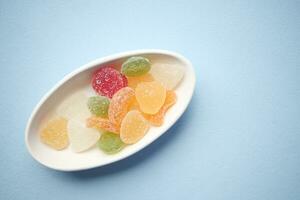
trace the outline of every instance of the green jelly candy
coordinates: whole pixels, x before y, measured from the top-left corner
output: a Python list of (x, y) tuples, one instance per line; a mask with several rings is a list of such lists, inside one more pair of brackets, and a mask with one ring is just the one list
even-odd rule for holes
[(107, 117), (108, 113), (108, 109), (110, 102), (108, 98), (101, 96), (94, 96), (89, 98), (87, 104), (89, 109), (91, 113), (97, 116), (103, 117)]
[(125, 145), (121, 140), (119, 136), (120, 135), (114, 134), (116, 133), (107, 132), (103, 132), (101, 136), (99, 141), (98, 142), (98, 147), (106, 153), (109, 154), (114, 154), (118, 152), (123, 149)]
[(145, 74), (149, 71), (151, 67), (151, 63), (150, 62), (147, 58), (142, 57), (138, 56), (140, 57), (132, 57), (126, 60), (122, 65), (122, 67), (121, 72), (127, 76), (131, 77), (144, 75)]

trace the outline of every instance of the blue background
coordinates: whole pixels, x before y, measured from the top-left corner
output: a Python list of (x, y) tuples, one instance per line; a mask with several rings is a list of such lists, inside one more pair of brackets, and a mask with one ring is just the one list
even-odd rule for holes
[[(0, 0), (0, 89), (1, 94), (0, 117), (1, 121), (0, 158), (0, 199), (129, 199), (182, 199), (186, 197), (190, 199), (300, 199), (300, 37), (300, 1), (294, 1), (118, 1), (6, 1)], [(194, 65), (197, 75), (196, 91), (188, 109), (175, 126), (157, 141), (142, 151), (127, 159), (114, 164), (93, 170), (71, 173), (66, 173), (50, 170), (40, 165), (32, 159), (25, 148), (24, 139), (24, 131), (27, 120), (32, 110), (41, 97), (58, 81), (65, 75), (80, 66), (96, 58), (119, 52), (141, 48), (158, 48), (176, 51), (190, 59)]]

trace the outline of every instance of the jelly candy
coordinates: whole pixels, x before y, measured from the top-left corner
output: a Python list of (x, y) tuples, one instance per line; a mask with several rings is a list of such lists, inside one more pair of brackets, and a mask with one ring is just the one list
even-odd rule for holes
[(69, 143), (69, 141), (67, 131), (67, 125), (68, 121), (64, 118), (61, 117), (53, 120), (52, 120), (46, 124), (46, 125), (42, 130), (40, 134), (40, 138), (42, 142), (57, 150), (61, 150), (67, 147)]
[(81, 152), (86, 150), (90, 148), (95, 144), (96, 144), (100, 137), (100, 133), (96, 130), (87, 128), (76, 120), (69, 120), (68, 127), (68, 134), (70, 139), (71, 149), (75, 152)]
[(114, 154), (118, 152), (123, 149), (125, 145), (121, 140), (119, 136), (113, 133), (109, 132), (103, 132), (101, 136), (99, 141), (98, 142), (98, 147), (106, 153), (109, 154)]
[(117, 125), (119, 127), (122, 121), (129, 109), (132, 103), (134, 102), (135, 98), (134, 90), (128, 87), (126, 87), (121, 89), (116, 93), (115, 93), (111, 100), (109, 107), (108, 114), (109, 119), (112, 123)]
[(90, 116), (90, 112), (86, 104), (87, 100), (88, 100), (88, 96), (86, 95), (81, 91), (79, 91), (69, 96), (60, 104), (56, 110), (57, 115), (61, 116), (67, 119), (76, 119), (82, 122), (85, 122), (86, 118)]
[(127, 77), (128, 81), (128, 86), (134, 89), (135, 89), (138, 84), (142, 82), (149, 82), (154, 81), (154, 79), (150, 73), (147, 73), (141, 76), (133, 77)]
[(144, 137), (144, 136), (147, 132), (149, 128), (149, 124), (148, 123), (144, 118), (140, 112), (136, 110), (131, 110), (133, 111), (129, 111), (122, 121), (120, 131), (120, 137), (122, 141), (126, 144), (133, 144), (140, 140), (140, 139)]
[(169, 89), (166, 93), (166, 98), (164, 103), (160, 110), (155, 114), (154, 115), (146, 114), (143, 113), (144, 118), (148, 121), (153, 125), (156, 126), (160, 126), (162, 125), (164, 120), (164, 116), (167, 111), (170, 107), (176, 103), (176, 93), (170, 90)]
[(110, 98), (120, 89), (127, 86), (127, 78), (118, 71), (115, 69), (111, 67), (102, 67), (94, 73), (92, 79), (92, 86), (95, 91), (99, 94), (103, 96), (106, 96)]
[(88, 107), (92, 114), (96, 115), (97, 116), (103, 117), (107, 117), (108, 113), (108, 108), (110, 103), (108, 98), (101, 96), (92, 96), (94, 97), (90, 97), (87, 103)]
[(145, 74), (150, 70), (151, 66), (150, 61), (146, 58), (139, 56), (135, 57), (132, 57), (128, 59), (123, 63), (121, 71), (124, 74), (129, 77), (132, 76), (139, 76)]
[(150, 71), (151, 74), (155, 79), (156, 80), (160, 82), (169, 90), (171, 90), (175, 88), (184, 76), (184, 69), (181, 65), (175, 64), (160, 64), (156, 63), (158, 64), (153, 64)]
[(138, 84), (135, 90), (136, 99), (142, 112), (146, 113), (147, 114), (153, 114), (157, 113), (164, 103), (166, 95), (166, 90), (162, 84), (158, 82), (154, 81), (152, 82), (145, 82)]
[(135, 102), (133, 102), (128, 110), (140, 110), (138, 102), (136, 101), (136, 97), (134, 101)]
[(107, 119), (106, 119), (99, 117), (93, 116), (89, 118), (88, 118), (86, 122), (86, 126), (89, 127), (95, 128), (111, 132), (118, 134), (119, 134), (119, 127), (118, 127)]

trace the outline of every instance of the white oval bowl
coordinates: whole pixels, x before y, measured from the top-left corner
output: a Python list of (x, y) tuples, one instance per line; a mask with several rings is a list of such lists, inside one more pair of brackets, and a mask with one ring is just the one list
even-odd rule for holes
[[(32, 157), (40, 163), (47, 167), (57, 170), (64, 171), (75, 171), (89, 169), (109, 164), (125, 158), (141, 150), (154, 141), (163, 134), (176, 122), (186, 109), (192, 97), (195, 86), (195, 74), (191, 62), (181, 55), (170, 51), (162, 50), (154, 50), (142, 50), (130, 51), (109, 56), (97, 59), (84, 65), (66, 76), (53, 87), (39, 102), (34, 109), (28, 121), (25, 133), (25, 142), (28, 150)], [(87, 151), (80, 153), (74, 153), (70, 148), (60, 151), (53, 150), (39, 140), (39, 130), (41, 125), (47, 118), (54, 108), (63, 100), (66, 95), (71, 94), (79, 89), (86, 87), (90, 87), (91, 78), (92, 74), (97, 68), (113, 64), (119, 65), (129, 57), (138, 55), (144, 56), (150, 59), (152, 63), (162, 63), (177, 64), (183, 66), (186, 71), (182, 80), (175, 90), (177, 97), (177, 102), (174, 106), (170, 108), (165, 117), (164, 125), (157, 127), (151, 127), (145, 137), (135, 144), (128, 146), (118, 153), (114, 155), (107, 155), (95, 147)]]

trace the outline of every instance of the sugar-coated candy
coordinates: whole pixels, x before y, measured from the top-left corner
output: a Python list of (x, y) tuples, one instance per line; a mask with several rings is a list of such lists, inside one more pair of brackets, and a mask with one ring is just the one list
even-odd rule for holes
[(128, 81), (128, 86), (134, 89), (135, 89), (138, 84), (142, 82), (150, 82), (154, 81), (154, 80), (153, 76), (149, 73), (147, 73), (145, 74), (140, 76), (132, 77), (127, 77)]
[(59, 116), (61, 116), (67, 119), (76, 119), (82, 122), (85, 122), (86, 118), (90, 116), (90, 112), (86, 104), (88, 97), (84, 92), (80, 91), (78, 92), (76, 92), (71, 95), (67, 96), (58, 107), (56, 110), (56, 114)]
[(86, 121), (86, 126), (90, 128), (94, 128), (106, 131), (112, 132), (118, 134), (119, 134), (119, 127), (117, 126), (107, 119), (99, 117), (93, 116), (91, 117), (89, 117)]
[(61, 150), (67, 147), (69, 143), (69, 141), (67, 131), (67, 125), (68, 121), (65, 118), (59, 117), (48, 122), (45, 127), (41, 130), (40, 134), (40, 138), (42, 142), (57, 150)]
[(97, 144), (98, 148), (107, 154), (114, 154), (119, 152), (127, 145), (134, 144), (143, 138), (147, 133), (151, 125), (156, 126), (160, 126), (164, 123), (164, 119), (167, 111), (176, 103), (177, 99), (176, 94), (174, 90), (184, 77), (184, 67), (178, 64), (164, 63), (152, 63), (147, 58), (140, 56), (134, 56), (127, 59), (121, 66), (119, 62), (109, 63), (104, 67), (100, 67), (92, 74), (91, 81), (91, 87), (87, 90), (75, 92), (67, 96), (57, 108), (55, 116), (59, 116), (49, 121), (41, 130), (39, 135), (42, 142), (57, 150), (65, 149), (70, 143), (71, 149), (77, 153), (85, 151), (89, 149)]
[(118, 71), (115, 69), (111, 67), (101, 67), (101, 68), (94, 72), (92, 79), (92, 86), (95, 91), (99, 94), (103, 96), (106, 96), (110, 98), (120, 89), (127, 86), (127, 78)]
[(150, 72), (151, 74), (155, 79), (156, 80), (160, 82), (169, 90), (171, 90), (175, 88), (184, 76), (184, 69), (181, 65), (175, 64), (166, 64), (156, 63), (152, 65)]
[(120, 126), (121, 122), (125, 116), (133, 102), (134, 102), (135, 98), (134, 90), (133, 89), (129, 87), (126, 87), (121, 89), (116, 93), (115, 93), (111, 100), (108, 111), (108, 117), (111, 122), (118, 126)]
[(147, 58), (139, 56), (134, 56), (136, 57), (131, 57), (125, 61), (122, 65), (121, 72), (124, 74), (129, 77), (132, 76), (140, 76), (145, 74), (149, 71), (151, 67), (151, 63), (150, 62)]
[(124, 118), (121, 124), (120, 133), (120, 137), (122, 141), (126, 144), (133, 144), (135, 143), (144, 137), (147, 132), (149, 128), (149, 124), (148, 123), (144, 118), (140, 112), (136, 110), (131, 110), (133, 111), (129, 111)]
[(103, 96), (93, 96), (89, 98), (87, 103), (88, 107), (92, 114), (96, 115), (97, 116), (103, 117), (107, 117), (108, 113), (108, 108), (110, 103), (109, 99)]
[(138, 102), (136, 101), (136, 97), (134, 101), (135, 102), (133, 102), (128, 110), (140, 110), (140, 108)]
[(148, 114), (153, 114), (157, 113), (164, 103), (166, 95), (166, 90), (164, 86), (160, 83), (156, 81), (152, 81), (154, 82), (145, 82), (138, 84), (135, 90), (136, 99), (142, 112)]
[(87, 150), (96, 144), (100, 137), (100, 132), (94, 129), (87, 128), (82, 124), (79, 122), (75, 120), (69, 120), (68, 125), (68, 133), (70, 141), (71, 148), (73, 151), (78, 153), (83, 151)]
[(119, 136), (113, 133), (109, 132), (103, 132), (101, 136), (99, 141), (98, 142), (98, 147), (106, 153), (109, 154), (114, 154), (118, 152), (123, 149), (125, 145), (121, 140)]
[(166, 93), (166, 98), (164, 103), (160, 110), (155, 114), (154, 115), (146, 114), (143, 113), (144, 118), (152, 124), (152, 125), (157, 126), (161, 126), (163, 124), (164, 120), (164, 118), (165, 114), (170, 107), (176, 103), (176, 93), (174, 91), (170, 90), (169, 89)]

